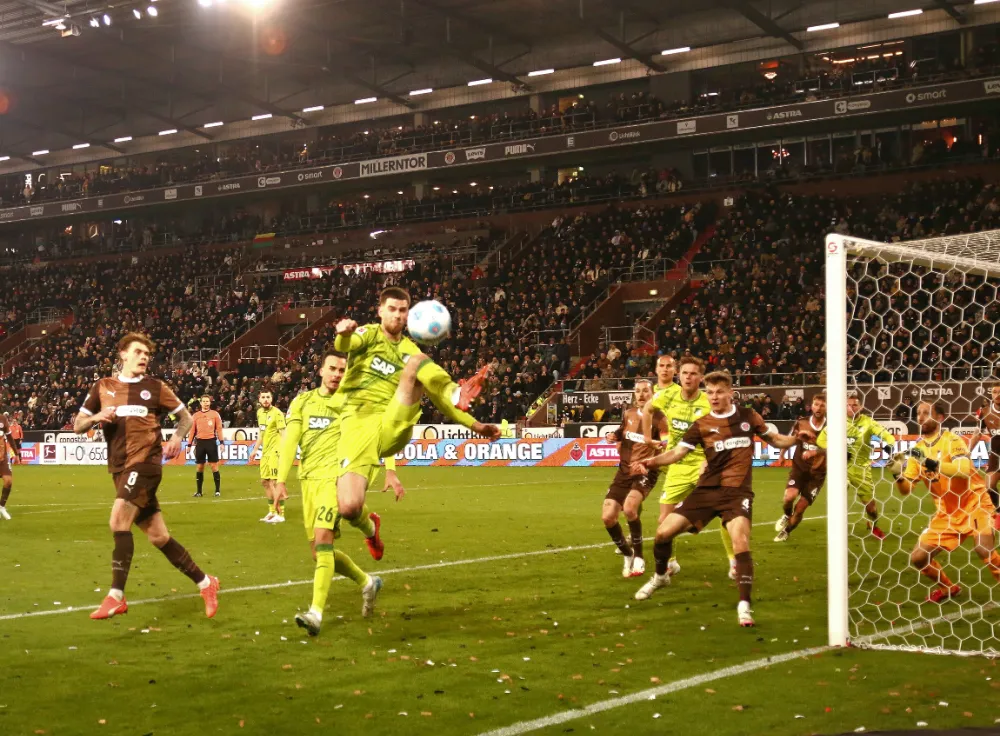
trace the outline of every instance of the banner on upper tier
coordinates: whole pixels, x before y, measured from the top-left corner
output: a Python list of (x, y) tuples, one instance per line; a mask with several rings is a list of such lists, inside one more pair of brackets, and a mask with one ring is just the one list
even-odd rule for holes
[[(396, 458), (398, 466), (521, 467), (615, 467), (619, 461), (618, 446), (602, 438), (585, 438), (546, 438), (502, 439), (494, 443), (481, 439), (449, 438), (412, 440)], [(106, 443), (88, 442), (65, 444), (23, 442), (21, 452), (21, 464), (64, 465), (105, 465), (107, 461)], [(255, 465), (259, 462), (260, 450), (251, 461), (252, 441), (227, 441), (220, 443), (220, 461), (227, 465)], [(783, 451), (757, 438), (754, 444), (754, 467), (783, 467), (789, 465), (795, 450)], [(877, 468), (885, 465), (894, 452), (909, 450), (919, 437), (907, 435), (899, 439), (892, 448), (877, 441), (872, 442), (872, 466)], [(971, 457), (977, 467), (985, 466), (988, 458), (988, 448), (985, 441), (978, 441), (971, 451)], [(194, 465), (194, 446), (185, 444), (183, 455), (165, 463), (172, 465)]]

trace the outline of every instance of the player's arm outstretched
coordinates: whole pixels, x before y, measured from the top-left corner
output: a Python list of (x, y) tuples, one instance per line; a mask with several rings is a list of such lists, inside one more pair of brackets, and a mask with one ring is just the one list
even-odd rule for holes
[(289, 408), (285, 425), (285, 429), (279, 449), (279, 458), (275, 490), (278, 494), (287, 494), (286, 483), (296, 458), (299, 441), (304, 430), (303, 408), (306, 394), (300, 394), (292, 402)]

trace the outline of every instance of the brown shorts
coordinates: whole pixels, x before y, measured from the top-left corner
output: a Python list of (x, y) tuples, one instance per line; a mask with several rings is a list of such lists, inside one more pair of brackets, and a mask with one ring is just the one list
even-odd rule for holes
[(1000, 435), (991, 438), (989, 445), (987, 465), (986, 472), (992, 473), (1000, 471)]
[(794, 465), (791, 469), (787, 483), (787, 488), (794, 488), (802, 498), (812, 505), (820, 492), (825, 481), (825, 474), (815, 474), (804, 471)]
[(161, 511), (159, 505), (156, 493), (162, 478), (162, 473), (143, 473), (128, 470), (112, 474), (116, 490), (116, 497), (125, 500), (139, 508), (139, 512), (135, 520), (137, 524), (144, 522)]
[(622, 506), (631, 491), (641, 492), (644, 501), (656, 484), (658, 477), (658, 473), (652, 472), (645, 476), (634, 476), (626, 474), (619, 470), (607, 492), (605, 499), (610, 499)]
[(744, 517), (752, 521), (753, 491), (740, 488), (719, 487), (709, 488), (697, 487), (688, 497), (676, 505), (673, 512), (684, 516), (690, 523), (689, 532), (697, 533), (715, 518), (720, 517), (724, 526), (737, 517)]

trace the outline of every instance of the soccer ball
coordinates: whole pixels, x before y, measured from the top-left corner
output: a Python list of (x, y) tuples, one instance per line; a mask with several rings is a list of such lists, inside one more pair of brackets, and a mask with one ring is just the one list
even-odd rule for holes
[(435, 345), (449, 335), (451, 327), (451, 317), (446, 307), (436, 300), (428, 300), (419, 302), (411, 307), (408, 315), (407, 326), (410, 335), (416, 342), (426, 345)]

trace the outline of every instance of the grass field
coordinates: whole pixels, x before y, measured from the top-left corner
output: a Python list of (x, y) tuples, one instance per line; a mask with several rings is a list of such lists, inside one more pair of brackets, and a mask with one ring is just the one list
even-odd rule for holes
[[(111, 542), (106, 520), (113, 492), (101, 468), (16, 467), (11, 522), (0, 523), (0, 734), (298, 734), (302, 733), (435, 734), (526, 733), (535, 718), (540, 733), (599, 732), (714, 734), (811, 734), (901, 728), (993, 725), (1000, 717), (1000, 671), (993, 660), (848, 649), (795, 657), (740, 674), (718, 675), (721, 669), (826, 645), (826, 590), (823, 503), (784, 546), (772, 543), (785, 471), (757, 471), (755, 629), (740, 630), (735, 622), (735, 596), (717, 531), (683, 539), (677, 549), (683, 569), (672, 586), (641, 605), (631, 598), (641, 581), (624, 579), (598, 515), (611, 469), (457, 468), (402, 469), (410, 493), (399, 505), (387, 494), (372, 494), (368, 503), (382, 514), (386, 554), (381, 563), (372, 562), (357, 531), (346, 529), (341, 544), (367, 571), (380, 571), (387, 582), (374, 619), (361, 619), (359, 591), (345, 580), (335, 582), (321, 637), (308, 639), (292, 620), (310, 602), (312, 566), (294, 487), (286, 525), (266, 526), (254, 468), (224, 468), (222, 499), (192, 499), (193, 470), (166, 468), (161, 494), (168, 526), (205, 569), (222, 578), (219, 616), (207, 621), (194, 587), (137, 533), (127, 616), (103, 623), (87, 618), (109, 587)], [(905, 536), (890, 548), (897, 557), (908, 551), (917, 523), (903, 518), (893, 529)], [(860, 573), (867, 579), (888, 562), (873, 546)], [(653, 533), (655, 506), (647, 508), (647, 537)], [(916, 575), (905, 571), (898, 579), (911, 587)]]

